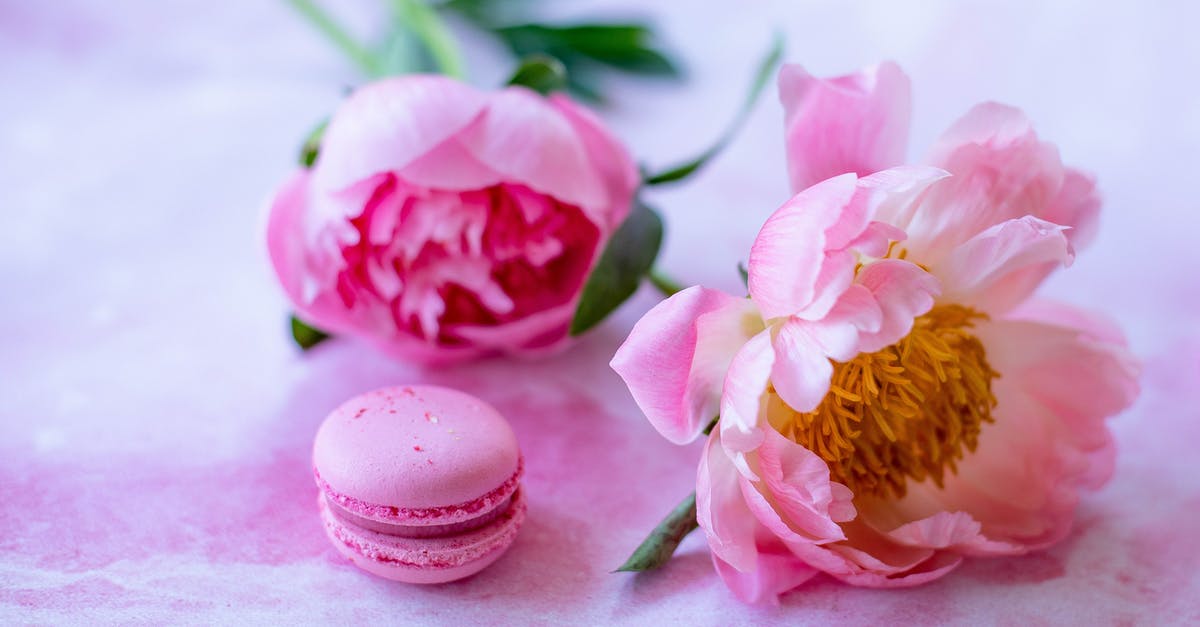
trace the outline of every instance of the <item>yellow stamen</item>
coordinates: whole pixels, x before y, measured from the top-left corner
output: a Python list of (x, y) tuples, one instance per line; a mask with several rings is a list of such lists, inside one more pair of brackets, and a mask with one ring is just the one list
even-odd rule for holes
[(908, 479), (920, 481), (930, 478), (940, 487), (947, 469), (956, 473), (955, 462), (976, 448), (982, 423), (993, 422), (992, 411), (996, 405), (991, 382), (1000, 375), (990, 367), (982, 344), (971, 332), (975, 322), (988, 316), (965, 306), (940, 305), (915, 320), (912, 331), (899, 342), (874, 353), (861, 354), (846, 363), (835, 363), (830, 392), (814, 412), (801, 413), (790, 409), (772, 392), (771, 424), (781, 433), (812, 451), (829, 463), (832, 479), (846, 485), (857, 494), (903, 497)]

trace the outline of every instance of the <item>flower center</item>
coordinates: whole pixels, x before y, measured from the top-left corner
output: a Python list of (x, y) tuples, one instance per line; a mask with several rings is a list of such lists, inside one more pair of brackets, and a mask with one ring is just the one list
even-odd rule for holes
[[(846, 363), (835, 363), (830, 391), (814, 412), (799, 413), (784, 405), (781, 411), (772, 411), (772, 425), (784, 435), (812, 451), (829, 463), (832, 480), (843, 483), (857, 494), (900, 497), (906, 493), (906, 480), (924, 481), (928, 476), (941, 488), (945, 471), (956, 472), (956, 461), (976, 447), (982, 423), (993, 421), (992, 412), (996, 405), (991, 382), (1000, 375), (989, 366), (982, 343), (971, 333), (975, 320), (987, 318), (983, 313), (958, 305), (942, 305), (915, 319), (912, 331), (899, 342), (874, 353), (859, 355)], [(772, 393), (772, 403), (784, 404)]]

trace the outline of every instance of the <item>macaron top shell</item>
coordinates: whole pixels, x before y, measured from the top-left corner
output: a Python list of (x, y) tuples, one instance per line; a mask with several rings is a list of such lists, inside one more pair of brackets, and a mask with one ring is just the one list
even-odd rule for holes
[(356, 514), (368, 518), (411, 525), (442, 524), (479, 515), (506, 502), (516, 489), (521, 473), (521, 459), (516, 439), (508, 423), (493, 407), (463, 392), (435, 386), (402, 386), (378, 390), (353, 398), (336, 409), (319, 428), (314, 442), (313, 461), (317, 481), (328, 497)]

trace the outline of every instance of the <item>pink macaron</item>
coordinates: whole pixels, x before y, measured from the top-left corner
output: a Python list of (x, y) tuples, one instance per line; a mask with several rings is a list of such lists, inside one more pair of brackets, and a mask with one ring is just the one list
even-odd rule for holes
[(412, 583), (440, 583), (471, 576), (497, 560), (513, 542), (527, 510), (520, 486), (523, 464), (515, 436), (505, 419), (491, 406), (465, 393), (436, 386), (407, 386), (382, 389), (353, 398), (334, 410), (321, 425), (314, 440), (313, 463), (316, 482), (321, 490), (319, 505), (326, 531), (335, 548), (360, 568), (385, 578)]

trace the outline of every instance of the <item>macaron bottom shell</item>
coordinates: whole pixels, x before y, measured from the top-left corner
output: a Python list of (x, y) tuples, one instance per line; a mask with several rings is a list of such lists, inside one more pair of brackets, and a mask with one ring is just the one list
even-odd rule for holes
[(319, 495), (318, 502), (326, 533), (336, 549), (358, 567), (380, 577), (408, 583), (429, 584), (450, 582), (476, 574), (499, 559), (514, 541), (526, 514), (526, 505), (522, 489), (518, 488), (504, 507), (504, 512), (483, 525), (464, 532), (443, 536), (415, 537), (385, 533), (360, 526), (339, 511), (339, 507), (331, 506), (324, 494)]

